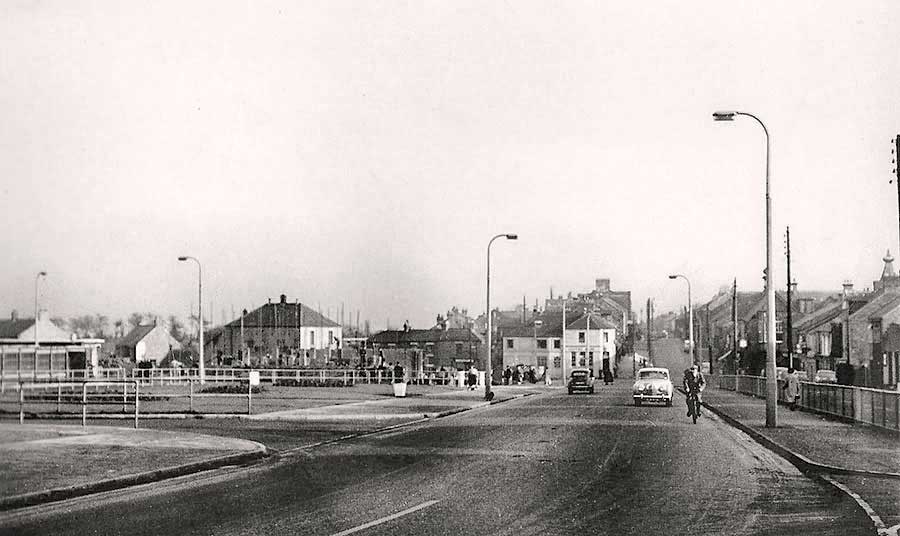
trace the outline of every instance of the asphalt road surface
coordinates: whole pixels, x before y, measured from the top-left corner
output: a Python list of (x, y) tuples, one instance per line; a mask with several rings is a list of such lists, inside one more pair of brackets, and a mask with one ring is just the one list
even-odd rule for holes
[(560, 390), (472, 411), (420, 425), (281, 454), (279, 458), (254, 467), (226, 469), (127, 490), (107, 493), (0, 517), (0, 531), (5, 534), (90, 534), (339, 535), (506, 534), (518, 536), (545, 534), (792, 534), (840, 535), (871, 534), (869, 522), (850, 499), (801, 475), (794, 467), (708, 414), (694, 426), (686, 416), (683, 397), (672, 407), (633, 407), (630, 397), (630, 381), (618, 381), (612, 386), (598, 385), (597, 395), (567, 395)]

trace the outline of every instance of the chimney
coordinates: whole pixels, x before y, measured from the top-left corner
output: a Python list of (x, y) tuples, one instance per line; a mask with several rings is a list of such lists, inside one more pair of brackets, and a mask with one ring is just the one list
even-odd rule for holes
[(280, 303), (282, 304), (286, 304), (286, 296), (285, 294), (281, 294), (280, 297)]
[(843, 287), (843, 295), (845, 296), (853, 292), (853, 285), (852, 281), (848, 280), (845, 280), (842, 285)]
[(610, 288), (610, 279), (606, 278), (595, 279), (596, 290), (600, 292), (609, 292)]
[(18, 313), (15, 309), (11, 311), (10, 317), (12, 321), (18, 320)]

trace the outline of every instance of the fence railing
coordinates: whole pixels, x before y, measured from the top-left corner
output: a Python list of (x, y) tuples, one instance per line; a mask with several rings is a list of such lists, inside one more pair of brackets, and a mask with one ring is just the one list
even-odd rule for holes
[(0, 374), (0, 394), (11, 387), (28, 382), (32, 383), (45, 382), (71, 382), (124, 381), (128, 379), (127, 371), (123, 368), (92, 368), (88, 369), (66, 369), (8, 370)]
[[(800, 381), (800, 407), (821, 413), (840, 417), (871, 425), (894, 430), (900, 430), (900, 392), (852, 386), (808, 382)], [(754, 376), (717, 375), (708, 377), (709, 385), (715, 388), (739, 392), (761, 398), (766, 397), (766, 378)], [(787, 402), (784, 390), (785, 380), (778, 380), (778, 401)]]
[[(244, 382), (249, 380), (251, 371), (259, 372), (260, 382), (274, 385), (323, 386), (394, 383), (401, 381), (417, 384), (449, 385), (458, 380), (449, 373), (431, 373), (395, 375), (393, 369), (259, 369), (213, 368), (205, 370), (205, 382), (210, 383), (221, 383)], [(147, 385), (176, 385), (200, 380), (199, 369), (155, 368), (153, 369), (133, 369), (129, 379)]]
[(216, 399), (213, 413), (228, 414), (252, 414), (254, 392), (248, 380), (230, 392), (202, 392), (197, 381), (188, 382), (175, 388), (156, 387), (163, 391), (142, 390), (140, 381), (124, 381), (50, 382), (24, 383), (12, 385), (0, 398), (0, 407), (8, 412), (8, 407), (16, 407), (20, 424), (24, 423), (26, 416), (69, 418), (80, 414), (83, 427), (87, 424), (88, 417), (103, 419), (129, 417), (133, 415), (135, 429), (138, 425), (139, 414), (149, 418), (156, 414), (174, 414), (195, 413), (195, 406), (199, 404), (201, 412), (208, 412), (210, 400)]

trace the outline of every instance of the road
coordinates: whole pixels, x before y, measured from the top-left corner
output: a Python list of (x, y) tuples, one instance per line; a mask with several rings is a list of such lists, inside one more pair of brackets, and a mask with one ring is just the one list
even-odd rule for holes
[[(706, 415), (694, 426), (685, 415), (682, 397), (671, 407), (634, 407), (630, 400), (630, 381), (618, 381), (612, 386), (599, 386), (598, 394), (569, 396), (557, 390), (409, 427), (303, 450), (283, 451), (278, 459), (253, 467), (222, 470), (129, 490), (99, 495), (43, 508), (0, 521), (3, 534), (180, 534), (303, 535), (540, 534), (832, 534), (846, 536), (871, 533), (867, 521), (848, 498), (801, 475), (795, 468), (714, 417)], [(679, 375), (684, 362), (679, 350), (655, 360)]]

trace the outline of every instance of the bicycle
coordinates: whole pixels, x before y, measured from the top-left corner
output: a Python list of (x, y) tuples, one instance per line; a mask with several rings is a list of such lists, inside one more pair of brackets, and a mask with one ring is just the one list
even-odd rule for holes
[(688, 405), (689, 413), (691, 417), (694, 424), (696, 425), (697, 419), (700, 415), (700, 410), (701, 404), (699, 400), (699, 392), (693, 391), (688, 394)]

